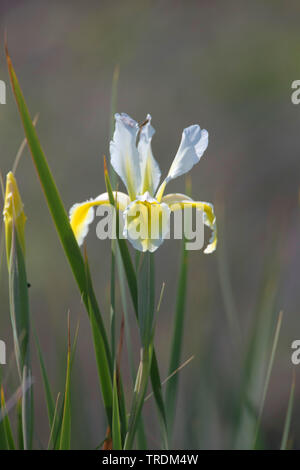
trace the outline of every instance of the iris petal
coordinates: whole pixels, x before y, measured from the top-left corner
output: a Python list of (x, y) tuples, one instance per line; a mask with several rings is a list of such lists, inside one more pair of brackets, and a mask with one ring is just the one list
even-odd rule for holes
[[(91, 199), (81, 203), (77, 203), (72, 206), (69, 213), (70, 223), (79, 246), (83, 243), (84, 239), (88, 233), (89, 225), (93, 222), (95, 214), (94, 213), (94, 207), (101, 205), (110, 205), (108, 193), (103, 193), (103, 194), (94, 199)], [(130, 201), (129, 197), (125, 193), (119, 192), (114, 192), (114, 196), (117, 201), (118, 208), (122, 211), (124, 211)]]
[(207, 226), (212, 230), (212, 234), (209, 240), (209, 244), (207, 246), (204, 251), (205, 254), (209, 254), (215, 251), (217, 244), (217, 231), (216, 218), (214, 212), (214, 208), (211, 203), (198, 201), (194, 201), (189, 197), (183, 194), (177, 193), (167, 195), (162, 198), (162, 202), (168, 205), (171, 211), (182, 210), (184, 207), (184, 205), (189, 205), (197, 208), (203, 211), (203, 223)]
[(160, 202), (167, 183), (171, 180), (190, 171), (193, 166), (198, 163), (208, 145), (208, 133), (205, 129), (201, 129), (199, 125), (193, 125), (184, 129), (179, 147), (175, 157), (173, 161), (166, 179), (162, 183), (157, 193), (157, 198)]
[(147, 191), (152, 195), (154, 195), (160, 180), (161, 174), (159, 166), (153, 156), (151, 145), (152, 136), (154, 135), (155, 131), (151, 124), (151, 115), (147, 114), (147, 123), (141, 128), (140, 134), (140, 138), (138, 148), (140, 158), (141, 174), (141, 182), (140, 193), (143, 194)]
[(199, 125), (193, 125), (183, 130), (181, 142), (176, 155), (170, 168), (168, 175), (168, 179), (173, 179), (181, 175), (186, 173), (197, 163), (198, 163), (208, 145), (208, 133), (205, 129), (201, 129)]
[(167, 204), (160, 204), (147, 192), (142, 196), (140, 196), (128, 206), (123, 215), (124, 219), (124, 229), (123, 236), (128, 239), (136, 250), (144, 252), (146, 251), (153, 252), (161, 245), (169, 233), (170, 227), (170, 210)]
[(136, 145), (136, 141), (139, 128), (137, 122), (132, 119), (131, 117), (124, 113), (115, 115), (116, 124), (113, 139), (110, 143), (111, 164), (116, 172), (120, 177), (127, 188), (129, 196), (133, 201), (138, 192), (141, 182), (139, 155)]

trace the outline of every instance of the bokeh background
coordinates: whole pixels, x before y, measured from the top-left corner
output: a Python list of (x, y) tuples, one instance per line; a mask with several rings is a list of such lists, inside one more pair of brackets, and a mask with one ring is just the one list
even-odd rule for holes
[[(156, 133), (152, 149), (165, 175), (178, 146), (183, 128), (197, 122), (211, 133), (209, 147), (201, 161), (191, 172), (193, 197), (214, 203), (219, 225), (220, 244), (216, 253), (209, 256), (199, 252), (190, 252), (188, 292), (185, 320), (182, 362), (194, 355), (194, 360), (181, 371), (173, 448), (238, 448), (251, 446), (252, 412), (259, 407), (263, 382), (279, 311), (283, 310), (283, 323), (262, 421), (265, 448), (279, 448), (294, 369), (296, 376), (296, 397), (291, 428), (292, 446), (300, 447), (299, 412), (300, 370), (291, 363), (291, 342), (300, 337), (299, 241), (300, 237), (298, 192), (300, 168), (299, 149), (300, 107), (291, 103), (291, 82), (300, 78), (299, 43), (300, 4), (296, 1), (151, 1), (83, 1), (0, 0), (0, 39), (6, 27), (10, 52), (32, 115), (39, 111), (38, 133), (66, 207), (105, 191), (102, 154), (108, 154), (112, 79), (114, 67), (119, 64), (118, 109), (141, 121), (151, 112)], [(39, 336), (54, 391), (63, 392), (66, 357), (67, 314), (70, 310), (73, 330), (80, 316), (79, 340), (73, 374), (72, 403), (73, 411), (72, 448), (96, 448), (105, 435), (105, 423), (88, 320), (52, 222), (29, 153), (26, 149), (17, 170), (17, 177), (27, 216), (27, 264), (32, 318)], [(160, 248), (156, 259), (157, 291), (164, 280), (166, 287), (157, 326), (156, 344), (162, 378), (167, 374), (181, 244), (171, 240)], [(1, 170), (4, 176), (11, 168), (23, 134), (15, 103), (11, 91), (2, 47), (0, 58), (0, 78), (7, 83), (7, 104), (0, 107)], [(88, 238), (88, 251), (99, 301), (107, 325), (109, 316), (110, 242), (99, 242), (92, 228)], [(0, 366), (9, 394), (16, 386), (8, 302), (5, 262), (1, 271), (0, 338), (6, 341), (10, 365)], [(35, 445), (42, 448), (47, 444), (49, 430), (40, 372), (33, 344), (36, 432)], [(146, 432), (150, 447), (159, 448), (159, 433), (153, 404), (150, 399), (145, 407)], [(129, 400), (131, 383), (125, 347), (123, 358), (124, 380)], [(237, 413), (245, 382), (251, 406)], [(184, 192), (185, 182), (183, 177), (169, 184), (169, 192)], [(133, 338), (136, 345), (135, 356), (138, 361), (138, 331), (130, 308)], [(247, 363), (250, 348), (255, 348), (253, 365)], [(121, 310), (118, 296), (118, 317)]]

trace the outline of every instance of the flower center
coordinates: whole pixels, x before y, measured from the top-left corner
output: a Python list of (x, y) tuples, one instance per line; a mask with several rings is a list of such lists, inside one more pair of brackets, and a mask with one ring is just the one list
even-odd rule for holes
[(151, 248), (157, 247), (163, 240), (169, 231), (169, 227), (170, 211), (167, 205), (159, 203), (146, 192), (143, 196), (141, 196), (130, 204), (124, 213), (124, 220), (125, 222), (124, 233), (127, 238), (137, 245), (139, 245), (142, 251), (155, 251)]

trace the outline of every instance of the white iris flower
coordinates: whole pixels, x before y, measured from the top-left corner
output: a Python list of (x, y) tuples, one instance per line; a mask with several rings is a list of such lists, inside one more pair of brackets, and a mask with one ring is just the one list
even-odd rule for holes
[[(127, 188), (128, 194), (121, 192), (114, 192), (114, 196), (118, 209), (123, 212), (124, 224), (124, 230), (123, 234), (137, 250), (154, 252), (163, 242), (169, 231), (170, 214), (174, 211), (181, 210), (186, 206), (199, 208), (203, 213), (203, 221), (213, 232), (204, 253), (211, 253), (216, 249), (217, 239), (216, 221), (212, 204), (205, 202), (198, 202), (185, 195), (177, 193), (164, 196), (164, 192), (168, 182), (188, 172), (201, 158), (208, 145), (208, 132), (197, 124), (184, 129), (179, 147), (167, 176), (158, 188), (161, 176), (159, 166), (152, 154), (151, 141), (155, 131), (151, 124), (151, 115), (147, 116), (145, 123), (141, 126), (126, 114), (115, 114), (116, 124), (113, 139), (110, 143), (111, 164)], [(110, 205), (108, 193), (104, 193), (94, 199), (75, 204), (70, 211), (70, 222), (79, 245), (81, 245), (88, 232), (89, 226), (94, 219), (94, 207), (101, 205)], [(136, 237), (136, 215), (138, 211), (139, 219), (147, 221), (147, 233), (140, 237)], [(153, 226), (159, 223), (163, 223), (158, 237), (152, 238)]]

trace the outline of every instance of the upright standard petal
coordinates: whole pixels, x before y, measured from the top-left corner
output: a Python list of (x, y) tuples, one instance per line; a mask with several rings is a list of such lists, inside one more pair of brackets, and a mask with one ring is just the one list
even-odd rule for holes
[(208, 145), (208, 133), (205, 129), (201, 129), (199, 125), (193, 125), (183, 130), (181, 142), (166, 179), (162, 183), (157, 193), (157, 199), (160, 201), (167, 183), (171, 180), (181, 175), (186, 173), (197, 163), (198, 163)]
[(189, 197), (185, 195), (178, 193), (166, 195), (162, 198), (162, 202), (168, 205), (171, 211), (182, 210), (184, 207), (184, 205), (189, 205), (197, 208), (203, 211), (203, 223), (207, 226), (212, 230), (212, 234), (210, 238), (207, 246), (204, 251), (205, 254), (209, 254), (215, 251), (217, 244), (217, 231), (216, 218), (214, 212), (214, 208), (212, 204), (207, 202), (194, 201)]
[(134, 200), (141, 183), (141, 179), (139, 157), (138, 151), (136, 145), (136, 141), (139, 128), (138, 123), (126, 114), (115, 114), (115, 129), (113, 139), (110, 143), (111, 164), (116, 172), (120, 177), (127, 188), (131, 200)]
[[(87, 234), (89, 229), (89, 225), (93, 222), (94, 218), (94, 207), (101, 205), (110, 205), (108, 193), (103, 193), (103, 194), (94, 199), (89, 200), (81, 203), (77, 203), (72, 206), (70, 210), (69, 215), (70, 223), (79, 246), (82, 245), (83, 241)], [(123, 212), (127, 206), (130, 202), (129, 196), (124, 193), (120, 192), (114, 192), (114, 197), (117, 202), (117, 207)]]
[(140, 138), (138, 146), (138, 150), (140, 159), (141, 181), (140, 194), (144, 194), (147, 190), (152, 197), (156, 190), (160, 180), (161, 174), (159, 166), (152, 154), (151, 141), (155, 131), (151, 124), (151, 116), (152, 115), (148, 114), (146, 120), (146, 124), (141, 128), (140, 133)]
[(193, 125), (183, 130), (181, 142), (176, 155), (169, 171), (167, 178), (173, 179), (187, 172), (197, 163), (198, 163), (208, 145), (208, 132), (204, 129), (201, 130), (199, 125)]

